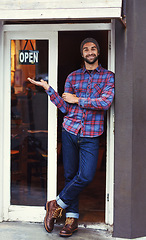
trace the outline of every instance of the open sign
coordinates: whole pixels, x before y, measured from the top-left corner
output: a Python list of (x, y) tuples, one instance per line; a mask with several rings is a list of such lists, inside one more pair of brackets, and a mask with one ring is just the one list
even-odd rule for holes
[(39, 63), (39, 51), (33, 50), (19, 50), (19, 64), (24, 65), (35, 65)]

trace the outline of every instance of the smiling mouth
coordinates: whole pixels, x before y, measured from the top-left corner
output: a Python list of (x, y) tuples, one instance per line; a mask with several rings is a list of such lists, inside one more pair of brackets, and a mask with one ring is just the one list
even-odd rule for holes
[(85, 58), (95, 58), (97, 56), (95, 55), (89, 55)]
[(90, 64), (94, 64), (98, 59), (98, 58), (99, 57), (94, 54), (90, 55), (86, 55), (88, 56), (84, 57), (84, 61)]

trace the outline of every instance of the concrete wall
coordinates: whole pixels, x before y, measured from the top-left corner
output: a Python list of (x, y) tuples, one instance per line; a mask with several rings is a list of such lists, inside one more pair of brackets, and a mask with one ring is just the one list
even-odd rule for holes
[(146, 236), (146, 170), (146, 105), (146, 66), (145, 68), (146, 56), (145, 52), (146, 34), (145, 28), (146, 16), (145, 12), (146, 10), (146, 4), (145, 0), (127, 0), (127, 28), (125, 29), (117, 19), (116, 24), (116, 77), (115, 112), (115, 198), (114, 221), (114, 237), (133, 238)]

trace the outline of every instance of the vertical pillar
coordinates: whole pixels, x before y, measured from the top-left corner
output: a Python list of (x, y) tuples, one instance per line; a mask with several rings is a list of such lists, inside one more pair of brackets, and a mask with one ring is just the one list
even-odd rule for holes
[(144, 30), (146, 20), (145, 9), (146, 4), (144, 0), (127, 0), (127, 11), (126, 15), (127, 19), (127, 26), (126, 30), (121, 24), (120, 21), (116, 21), (116, 83), (115, 90), (116, 88), (115, 101), (115, 198), (114, 221), (114, 237), (125, 238), (134, 238), (146, 236), (146, 189), (145, 185), (146, 179), (146, 162), (145, 158), (146, 154), (146, 96), (145, 92), (146, 86), (145, 48), (146, 38), (146, 33)]

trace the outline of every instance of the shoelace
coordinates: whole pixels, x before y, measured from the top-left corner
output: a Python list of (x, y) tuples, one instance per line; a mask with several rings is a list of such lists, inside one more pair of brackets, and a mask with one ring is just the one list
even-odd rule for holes
[(65, 225), (72, 225), (73, 221), (74, 223), (74, 218), (66, 218)]
[(54, 215), (51, 217), (55, 218), (63, 216), (62, 215), (63, 209), (60, 207), (58, 207), (53, 214)]

